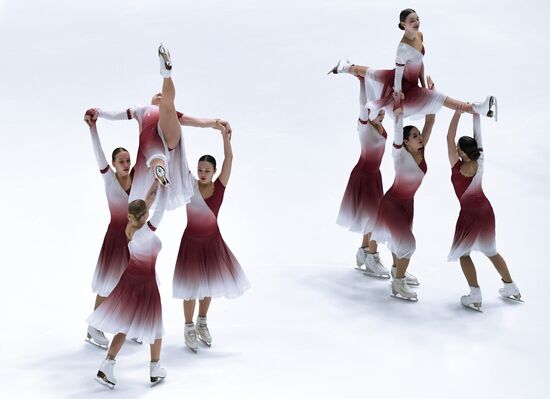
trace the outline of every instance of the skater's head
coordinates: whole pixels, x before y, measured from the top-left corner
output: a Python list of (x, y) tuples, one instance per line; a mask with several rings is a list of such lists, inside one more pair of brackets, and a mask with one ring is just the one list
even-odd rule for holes
[(468, 136), (463, 136), (458, 140), (457, 147), (457, 152), (462, 161), (467, 161), (471, 160), (476, 161), (480, 156), (480, 151), (481, 151), (478, 147), (477, 141), (473, 138)]
[(412, 152), (416, 152), (423, 148), (423, 140), (420, 132), (415, 126), (409, 125), (403, 128), (403, 143), (407, 151)]
[(399, 22), (398, 25), (399, 29), (404, 30), (408, 32), (416, 32), (419, 30), (420, 22), (419, 18), (415, 10), (409, 8), (401, 11), (399, 18)]
[[(385, 112), (382, 108), (378, 113), (374, 119), (370, 119), (373, 124), (381, 124), (384, 119), (385, 115)], [(372, 117), (373, 115), (372, 116), (369, 112), (369, 117)]]
[(197, 167), (197, 174), (200, 182), (206, 184), (211, 182), (216, 171), (216, 161), (214, 157), (210, 155), (203, 155), (199, 159)]
[(126, 177), (130, 173), (131, 163), (130, 154), (126, 149), (122, 147), (117, 147), (112, 153), (112, 164), (115, 169), (117, 175), (122, 177)]
[(159, 92), (154, 95), (151, 100), (151, 104), (154, 105), (159, 106), (160, 102), (161, 102), (162, 98), (163, 97), (161, 92)]
[(145, 224), (149, 216), (148, 208), (144, 200), (138, 199), (129, 203), (128, 210), (128, 219), (131, 224), (137, 227), (140, 227)]

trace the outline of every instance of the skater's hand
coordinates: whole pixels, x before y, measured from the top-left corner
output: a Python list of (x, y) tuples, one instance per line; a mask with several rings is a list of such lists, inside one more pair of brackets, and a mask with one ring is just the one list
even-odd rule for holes
[(427, 85), (429, 90), (433, 90), (435, 89), (435, 85), (430, 75), (428, 75), (427, 78)]
[(91, 108), (86, 111), (84, 118), (85, 123), (87, 123), (90, 127), (94, 126), (97, 120), (99, 115), (99, 111), (95, 108)]
[(229, 139), (231, 139), (232, 131), (232, 129), (228, 121), (222, 120), (220, 120), (220, 122), (225, 128), (227, 132)]
[(402, 91), (398, 92), (394, 91), (393, 93), (393, 97), (394, 101), (399, 102), (405, 99), (405, 96), (403, 92)]
[(399, 107), (394, 110), (394, 115), (396, 119), (401, 116), (403, 115), (403, 111), (402, 107)]

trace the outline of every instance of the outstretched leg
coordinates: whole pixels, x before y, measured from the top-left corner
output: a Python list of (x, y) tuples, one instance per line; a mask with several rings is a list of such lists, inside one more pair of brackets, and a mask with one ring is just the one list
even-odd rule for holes
[(172, 149), (176, 147), (180, 140), (181, 134), (181, 128), (174, 103), (176, 91), (175, 87), (170, 75), (172, 66), (171, 64), (169, 52), (161, 45), (158, 50), (161, 67), (161, 75), (163, 76), (162, 97), (159, 104), (159, 125), (162, 131), (164, 138), (169, 149)]

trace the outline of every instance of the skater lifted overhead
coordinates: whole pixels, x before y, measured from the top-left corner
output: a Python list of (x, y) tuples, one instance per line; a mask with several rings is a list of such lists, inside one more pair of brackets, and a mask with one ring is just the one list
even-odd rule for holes
[(400, 12), (398, 28), (405, 31), (403, 37), (397, 48), (396, 67), (392, 70), (376, 70), (370, 67), (350, 64), (349, 60), (341, 59), (335, 67), (331, 69), (328, 73), (346, 73), (367, 78), (367, 84), (372, 84), (375, 92), (375, 99), (370, 99), (367, 105), (375, 115), (379, 109), (383, 109), (393, 118), (398, 115), (403, 115), (403, 117), (418, 116), (437, 113), (442, 106), (455, 110), (474, 112), (497, 119), (496, 109), (497, 105), (495, 96), (488, 96), (485, 101), (471, 104), (454, 99), (434, 90), (429, 90), (434, 88), (430, 81), (425, 82), (423, 61), (425, 50), (423, 43), (423, 34), (419, 31), (420, 21), (416, 12), (412, 9), (406, 9)]
[(357, 126), (361, 148), (361, 154), (358, 162), (352, 171), (349, 178), (342, 201), (337, 219), (338, 224), (352, 231), (363, 235), (362, 243), (356, 254), (357, 270), (361, 271), (366, 275), (381, 278), (390, 278), (390, 272), (383, 265), (378, 254), (376, 241), (371, 240), (371, 234), (375, 223), (380, 201), (383, 195), (382, 179), (380, 171), (380, 166), (385, 149), (387, 134), (382, 124), (385, 112), (382, 108), (376, 115), (371, 114), (366, 106), (369, 90), (366, 86), (364, 77), (358, 77), (360, 84), (359, 107), (360, 111)]
[[(207, 314), (212, 298), (223, 296), (227, 298), (236, 298), (251, 286), (239, 263), (222, 238), (217, 221), (218, 213), (223, 201), (225, 190), (231, 174), (233, 156), (229, 132), (224, 126), (221, 130), (223, 140), (224, 158), (220, 174), (217, 179), (213, 181), (216, 170), (216, 160), (211, 155), (205, 155), (200, 158), (197, 167), (198, 180), (194, 178), (194, 195), (186, 207), (187, 213), (187, 225), (181, 240), (173, 277), (173, 297), (183, 299), (185, 325), (184, 336), (186, 346), (196, 353), (198, 349), (198, 339), (210, 347), (212, 340), (207, 324)], [(198, 315), (196, 324), (192, 323), (197, 299), (199, 303)]]
[(171, 77), (172, 69), (172, 63), (169, 52), (161, 44), (158, 49), (158, 53), (160, 64), (160, 72), (163, 79), (162, 92), (155, 94), (151, 100), (151, 105), (134, 108), (129, 108), (120, 112), (110, 112), (95, 108), (87, 111), (88, 118), (95, 119), (100, 117), (112, 120), (133, 119), (138, 120), (140, 131), (139, 144), (135, 170), (134, 182), (130, 196), (130, 200), (144, 197), (153, 178), (157, 178), (162, 185), (171, 185), (165, 209), (174, 209), (188, 202), (193, 194), (191, 177), (190, 177), (183, 139), (181, 135), (181, 126), (209, 127), (220, 130), (224, 127), (231, 135), (231, 127), (228, 122), (220, 119), (196, 118), (177, 112), (174, 104), (175, 96), (175, 87)]
[(419, 285), (418, 279), (407, 271), (410, 260), (416, 248), (416, 242), (412, 230), (414, 207), (414, 195), (421, 184), (427, 171), (427, 165), (425, 159), (425, 147), (429, 140), (435, 120), (435, 115), (426, 115), (422, 133), (414, 126), (403, 127), (402, 117), (398, 116), (395, 122), (395, 132), (392, 155), (394, 160), (395, 176), (393, 184), (383, 197), (380, 203), (376, 221), (371, 238), (379, 243), (385, 243), (392, 253), (393, 263), (391, 274), (393, 278), (392, 287), (392, 294), (396, 297), (413, 301), (417, 301), (417, 294), (408, 287), (412, 285)]
[[(130, 170), (131, 164), (130, 155), (126, 149), (119, 147), (112, 152), (112, 165), (116, 171), (112, 170), (107, 161), (100, 142), (95, 121), (85, 116), (85, 121), (89, 126), (93, 147), (99, 170), (103, 178), (111, 219), (105, 235), (94, 273), (92, 284), (92, 289), (96, 296), (94, 311), (103, 301), (117, 284), (128, 263), (128, 251), (125, 230), (127, 222), (127, 205), (132, 182), (133, 170)], [(107, 349), (109, 342), (103, 332), (88, 325), (86, 341), (102, 348)]]
[(113, 371), (116, 357), (125, 341), (127, 335), (150, 344), (150, 383), (157, 383), (167, 376), (166, 370), (160, 366), (160, 355), (163, 333), (161, 300), (157, 284), (155, 268), (157, 255), (163, 246), (154, 232), (162, 219), (166, 197), (166, 189), (161, 189), (154, 215), (149, 220), (149, 210), (156, 198), (159, 185), (154, 179), (145, 200), (138, 199), (131, 202), (128, 206), (125, 234), (127, 239), (130, 259), (127, 267), (113, 291), (88, 318), (87, 322), (96, 329), (115, 334), (108, 351), (107, 357), (102, 363), (97, 373), (97, 381), (113, 390), (116, 382)]
[(461, 207), (455, 230), (453, 242), (448, 258), (449, 262), (459, 259), (461, 267), (470, 288), (470, 294), (461, 297), (461, 302), (464, 306), (481, 311), (482, 298), (475, 267), (470, 255), (471, 251), (479, 251), (486, 255), (493, 264), (502, 279), (504, 286), (499, 291), (500, 295), (506, 298), (517, 300), (521, 300), (521, 295), (510, 274), (506, 263), (502, 256), (497, 252), (495, 237), (495, 218), (492, 206), (484, 194), (482, 187), (482, 179), (484, 168), (484, 152), (482, 146), (480, 115), (473, 114), (473, 131), (474, 137), (464, 136), (455, 142), (456, 135), (461, 113), (456, 111), (449, 126), (447, 138), (448, 155), (452, 170), (451, 179), (453, 186)]

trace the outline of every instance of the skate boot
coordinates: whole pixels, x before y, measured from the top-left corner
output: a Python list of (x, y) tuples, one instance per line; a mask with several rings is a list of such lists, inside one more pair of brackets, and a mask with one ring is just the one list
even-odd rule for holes
[(198, 349), (198, 343), (196, 331), (194, 323), (190, 322), (192, 323), (186, 323), (185, 326), (184, 331), (185, 345), (191, 350), (196, 353), (197, 353)]
[(167, 374), (167, 373), (166, 369), (160, 366), (160, 361), (156, 361), (158, 362), (150, 362), (150, 380), (153, 385), (154, 385), (160, 382), (166, 378)]
[(97, 373), (96, 380), (101, 384), (111, 389), (113, 389), (117, 382), (114, 376), (113, 368), (115, 364), (115, 360), (110, 359), (106, 358), (102, 363)]
[(156, 165), (154, 171), (154, 175), (156, 179), (160, 182), (160, 184), (166, 187), (170, 185), (170, 183), (167, 177), (165, 168), (161, 165)]
[(523, 302), (521, 299), (521, 294), (518, 288), (513, 281), (510, 283), (504, 283), (504, 284), (503, 288), (499, 289), (499, 294), (504, 298), (513, 300), (521, 302)]
[(139, 338), (135, 337), (131, 337), (130, 340), (133, 341), (133, 342), (138, 344), (141, 345), (143, 344), (143, 341)]
[(496, 97), (492, 96), (488, 96), (483, 102), (473, 102), (472, 107), (474, 112), (484, 116), (490, 117), (494, 117), (495, 121), (497, 121), (497, 101)]
[(365, 270), (362, 272), (366, 275), (378, 278), (389, 279), (390, 277), (390, 272), (384, 266), (381, 262), (378, 252), (370, 254), (367, 250), (366, 254), (365, 265)]
[(461, 297), (461, 304), (466, 307), (477, 311), (481, 312), (482, 299), (481, 292), (479, 287), (470, 287), (470, 295), (465, 295)]
[(196, 329), (198, 339), (209, 347), (211, 346), (212, 340), (209, 330), (207, 326), (207, 317), (202, 317), (198, 316), (197, 318)]
[[(416, 277), (408, 272), (406, 272), (405, 275), (406, 281), (409, 286), (418, 286), (420, 285), (418, 280), (417, 277)], [(391, 272), (391, 276), (394, 280), (395, 279), (396, 271), (396, 266), (392, 266)]]
[(416, 292), (412, 291), (408, 286), (405, 278), (394, 278), (392, 282), (392, 296), (397, 298), (411, 301), (415, 302), (418, 300)]
[(363, 248), (361, 247), (357, 249), (356, 258), (356, 262), (357, 266), (355, 269), (359, 271), (363, 272), (365, 269), (361, 267), (365, 264), (366, 260), (366, 256), (368, 252), (367, 248)]
[(105, 336), (103, 332), (94, 328), (95, 327), (89, 326), (88, 325), (87, 332), (87, 336), (85, 340), (85, 341), (93, 345), (106, 350), (108, 349), (109, 341)]
[(170, 78), (171, 76), (172, 62), (171, 64), (170, 54), (168, 50), (161, 44), (158, 49), (158, 54), (160, 62), (160, 73), (163, 78)]
[(346, 73), (348, 72), (351, 65), (349, 60), (345, 59), (340, 59), (335, 67), (334, 67), (330, 70), (329, 70), (328, 74), (335, 74)]

